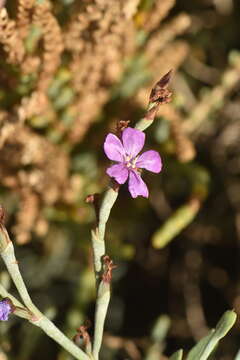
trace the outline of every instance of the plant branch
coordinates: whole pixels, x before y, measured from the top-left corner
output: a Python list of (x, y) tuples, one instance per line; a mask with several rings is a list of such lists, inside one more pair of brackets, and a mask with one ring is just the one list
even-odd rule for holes
[[(100, 350), (103, 336), (104, 324), (110, 299), (110, 288), (111, 274), (112, 266), (108, 269), (110, 276), (104, 279), (104, 272), (103, 274), (104, 266), (105, 244), (105, 236), (106, 224), (109, 218), (112, 208), (117, 200), (119, 184), (116, 188), (112, 183), (109, 188), (105, 193), (99, 209), (99, 213), (96, 214), (98, 221), (96, 228), (92, 232), (92, 244), (94, 260), (94, 265), (97, 293), (95, 316), (95, 323), (93, 343), (93, 354), (94, 360), (98, 360)], [(152, 124), (160, 104), (170, 103), (171, 93), (167, 88), (171, 77), (172, 70), (165, 74), (154, 87), (151, 92), (147, 112), (144, 118), (137, 123), (135, 127), (136, 128), (142, 131)], [(112, 262), (111, 261), (106, 265), (111, 266)], [(93, 197), (93, 202), (96, 201)]]
[(94, 266), (96, 283), (97, 293), (95, 316), (95, 322), (93, 344), (93, 355), (95, 360), (99, 359), (98, 358), (103, 336), (104, 324), (105, 320), (110, 299), (110, 284), (104, 283), (103, 280), (101, 282), (101, 276), (103, 273), (103, 258), (105, 254), (105, 234), (106, 224), (110, 215), (111, 210), (117, 199), (118, 195), (118, 186), (116, 189), (112, 184), (104, 195), (97, 218), (99, 218), (98, 224), (94, 230), (92, 230), (92, 244), (94, 260)]
[[(19, 268), (18, 263), (15, 256), (14, 249), (13, 245), (3, 224), (0, 224), (0, 251), (2, 258), (5, 263), (11, 277), (27, 309), (31, 315), (29, 321), (36, 326), (40, 327), (47, 335), (53, 339), (77, 359), (82, 360), (89, 360), (89, 357), (69, 339), (51, 322), (48, 318), (43, 315), (33, 303), (29, 295), (21, 274)], [(13, 298), (13, 302), (14, 304), (15, 299)], [(12, 299), (10, 295), (7, 296)], [(0, 290), (4, 290), (2, 287)]]

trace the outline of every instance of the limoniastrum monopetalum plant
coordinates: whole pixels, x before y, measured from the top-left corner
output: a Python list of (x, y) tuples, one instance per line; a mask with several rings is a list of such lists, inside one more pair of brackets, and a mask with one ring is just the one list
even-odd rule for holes
[[(141, 153), (146, 137), (144, 132), (153, 122), (159, 106), (168, 103), (171, 98), (171, 92), (167, 89), (171, 75), (171, 70), (154, 86), (150, 95), (148, 108), (144, 117), (138, 121), (134, 128), (128, 126), (128, 122), (122, 121), (118, 135), (112, 134), (107, 135), (104, 144), (104, 151), (108, 158), (116, 163), (107, 168), (106, 172), (112, 178), (108, 188), (103, 195), (99, 204), (99, 196), (89, 195), (86, 200), (94, 204), (96, 212), (97, 223), (91, 233), (92, 246), (96, 287), (96, 301), (93, 338), (91, 338), (85, 326), (80, 324), (78, 331), (72, 340), (63, 334), (33, 303), (21, 274), (15, 255), (13, 244), (4, 225), (4, 210), (0, 207), (0, 250), (1, 256), (14, 283), (22, 300), (22, 303), (13, 296), (0, 284), (0, 293), (3, 298), (0, 302), (0, 320), (7, 321), (11, 313), (27, 320), (32, 324), (39, 327), (48, 335), (76, 359), (83, 360), (98, 360), (103, 337), (104, 325), (111, 294), (110, 287), (112, 276), (112, 271), (115, 267), (113, 261), (106, 253), (105, 233), (106, 225), (112, 208), (117, 200), (120, 185), (128, 181), (128, 188), (133, 199), (139, 196), (148, 197), (149, 193), (147, 186), (141, 177), (141, 170), (145, 169), (154, 173), (159, 173), (162, 168), (162, 162), (158, 152), (151, 150)], [(206, 360), (219, 341), (233, 325), (236, 319), (236, 314), (231, 311), (224, 314), (215, 331), (205, 338), (190, 352), (189, 359)], [(181, 350), (171, 356), (171, 359), (183, 359)], [(79, 346), (79, 338), (84, 339)]]

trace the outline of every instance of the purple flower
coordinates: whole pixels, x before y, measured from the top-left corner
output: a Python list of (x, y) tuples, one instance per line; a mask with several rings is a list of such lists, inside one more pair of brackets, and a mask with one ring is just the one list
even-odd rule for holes
[(106, 155), (109, 159), (117, 162), (117, 164), (113, 165), (107, 169), (106, 173), (120, 184), (124, 184), (129, 177), (128, 187), (130, 194), (134, 199), (138, 196), (149, 197), (148, 189), (141, 177), (139, 169), (143, 168), (155, 173), (160, 173), (162, 166), (162, 162), (159, 154), (155, 150), (150, 150), (138, 155), (145, 143), (145, 133), (139, 130), (128, 127), (122, 131), (122, 141), (115, 135), (111, 133), (107, 135), (104, 144), (104, 150)]
[(8, 319), (9, 314), (12, 312), (12, 308), (10, 304), (10, 302), (7, 298), (0, 301), (0, 320), (5, 321), (9, 320)]

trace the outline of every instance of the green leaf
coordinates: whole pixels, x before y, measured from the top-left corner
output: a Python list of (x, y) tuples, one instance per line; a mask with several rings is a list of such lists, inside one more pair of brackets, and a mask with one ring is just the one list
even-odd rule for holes
[(170, 327), (171, 323), (170, 318), (166, 315), (161, 315), (156, 321), (153, 328), (151, 335), (152, 344), (148, 349), (145, 359), (146, 360), (152, 360), (159, 359), (165, 346), (165, 342), (164, 341), (166, 337)]
[(177, 351), (168, 359), (171, 360), (182, 360), (183, 354), (183, 350), (181, 349)]
[(220, 339), (224, 337), (234, 324), (236, 320), (237, 314), (233, 311), (226, 311), (221, 318), (217, 324), (216, 329), (211, 330), (209, 334), (200, 340), (192, 349), (188, 355), (186, 360), (206, 360), (217, 345)]
[(234, 359), (235, 360), (240, 360), (240, 350), (239, 350), (236, 355)]
[(199, 211), (199, 207), (191, 205), (193, 203), (187, 203), (174, 212), (158, 230), (153, 234), (152, 239), (152, 244), (154, 248), (159, 249), (163, 248), (181, 232), (185, 228), (193, 221)]
[(151, 337), (154, 343), (162, 343), (166, 337), (167, 334), (169, 330), (171, 323), (170, 318), (166, 315), (161, 315), (157, 320), (154, 325), (152, 332)]

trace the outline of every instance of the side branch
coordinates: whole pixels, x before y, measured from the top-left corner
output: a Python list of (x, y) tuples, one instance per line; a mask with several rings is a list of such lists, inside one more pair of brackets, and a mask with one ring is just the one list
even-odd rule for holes
[[(16, 259), (13, 245), (8, 235), (7, 231), (2, 223), (0, 223), (0, 253), (4, 262), (15, 285), (26, 307), (27, 308), (22, 308), (22, 313), (27, 312), (28, 310), (29, 321), (33, 324), (41, 328), (47, 335), (53, 339), (77, 359), (82, 360), (89, 360), (89, 357), (79, 348), (60, 331), (52, 322), (41, 313), (33, 303), (30, 297), (26, 287), (19, 269), (18, 263)], [(19, 302), (16, 303), (15, 298), (9, 297), (13, 299), (13, 303), (19, 304)], [(0, 292), (3, 293), (5, 289), (1, 287)], [(17, 310), (15, 315), (18, 315)]]

